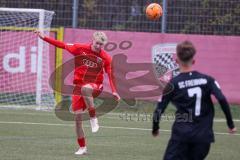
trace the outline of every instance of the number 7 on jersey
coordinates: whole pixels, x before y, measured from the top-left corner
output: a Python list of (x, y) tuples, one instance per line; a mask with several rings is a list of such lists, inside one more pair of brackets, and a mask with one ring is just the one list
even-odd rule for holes
[(200, 116), (201, 106), (202, 91), (200, 87), (196, 87), (188, 89), (188, 96), (190, 97), (194, 97), (194, 95), (196, 95), (195, 110), (195, 116)]

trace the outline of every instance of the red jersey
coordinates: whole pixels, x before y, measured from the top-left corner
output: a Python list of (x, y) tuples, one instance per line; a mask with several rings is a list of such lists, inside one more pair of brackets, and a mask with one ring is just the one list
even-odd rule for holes
[(48, 42), (53, 45), (57, 47), (65, 49), (75, 56), (75, 62), (74, 79), (73, 83), (79, 85), (90, 83), (102, 84), (103, 82), (103, 77), (104, 69), (107, 74), (108, 74), (109, 78), (110, 85), (112, 89), (113, 92), (117, 92), (116, 91), (111, 75), (112, 70), (111, 67), (111, 63), (112, 61), (111, 56), (108, 55), (105, 51), (101, 49), (98, 53), (91, 50), (91, 45), (89, 44), (78, 44), (80, 43), (72, 44), (66, 44), (63, 42), (53, 39), (49, 37), (44, 37), (44, 39), (43, 40)]

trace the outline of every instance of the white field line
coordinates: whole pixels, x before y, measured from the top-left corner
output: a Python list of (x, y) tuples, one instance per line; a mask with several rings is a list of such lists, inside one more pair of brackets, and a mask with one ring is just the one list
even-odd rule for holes
[[(4, 121), (0, 121), (0, 124), (16, 124), (31, 125), (35, 125), (52, 126), (64, 126), (64, 127), (68, 126), (72, 127), (75, 125), (71, 124), (65, 124), (49, 123), (41, 123), (25, 122), (14, 122)], [(147, 131), (151, 132), (151, 129), (143, 128), (135, 128), (125, 127), (121, 127), (105, 126), (101, 126), (101, 128), (112, 129), (129, 130)], [(217, 135), (230, 135), (229, 133), (219, 132), (213, 132)], [(160, 129), (160, 132), (171, 132), (171, 130), (168, 130)], [(240, 134), (236, 133), (232, 135), (230, 136), (240, 136)], [(90, 127), (89, 125), (85, 125), (85, 127)]]
[[(100, 117), (111, 119), (129, 119), (131, 115), (132, 118), (132, 121), (136, 121), (137, 117), (138, 118), (136, 113), (129, 113), (127, 116), (125, 112), (121, 112), (123, 113), (108, 113)], [(42, 116), (53, 116), (55, 115), (54, 112), (35, 113), (19, 113), (5, 112), (1, 113), (0, 111), (0, 114), (4, 114), (21, 115), (30, 115), (37, 116), (35, 115)], [(172, 121), (174, 121), (172, 117), (169, 119), (164, 118), (167, 116), (162, 116), (162, 121), (174, 122)], [(219, 118), (215, 118), (214, 121), (215, 122), (226, 122), (226, 119)], [(145, 115), (141, 115), (140, 113), (139, 118), (139, 119), (144, 118), (150, 119), (150, 115), (149, 114)], [(240, 119), (234, 119), (234, 122), (240, 122)]]

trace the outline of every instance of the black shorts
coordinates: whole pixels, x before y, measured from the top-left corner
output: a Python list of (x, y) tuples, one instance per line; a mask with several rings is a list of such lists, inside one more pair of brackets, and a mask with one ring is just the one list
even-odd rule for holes
[(182, 142), (170, 139), (164, 156), (164, 160), (204, 160), (209, 152), (211, 143), (190, 143)]

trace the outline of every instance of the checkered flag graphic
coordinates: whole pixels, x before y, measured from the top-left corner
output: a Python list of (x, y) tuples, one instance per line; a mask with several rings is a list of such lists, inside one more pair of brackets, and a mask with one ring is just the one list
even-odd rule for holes
[(174, 73), (176, 71), (178, 71), (178, 67), (177, 63), (173, 60), (173, 54), (171, 53), (163, 53), (161, 54), (155, 55), (153, 58), (154, 62), (154, 66), (156, 71), (157, 76), (162, 76), (166, 73), (173, 70), (173, 74), (177, 74), (178, 73)]

